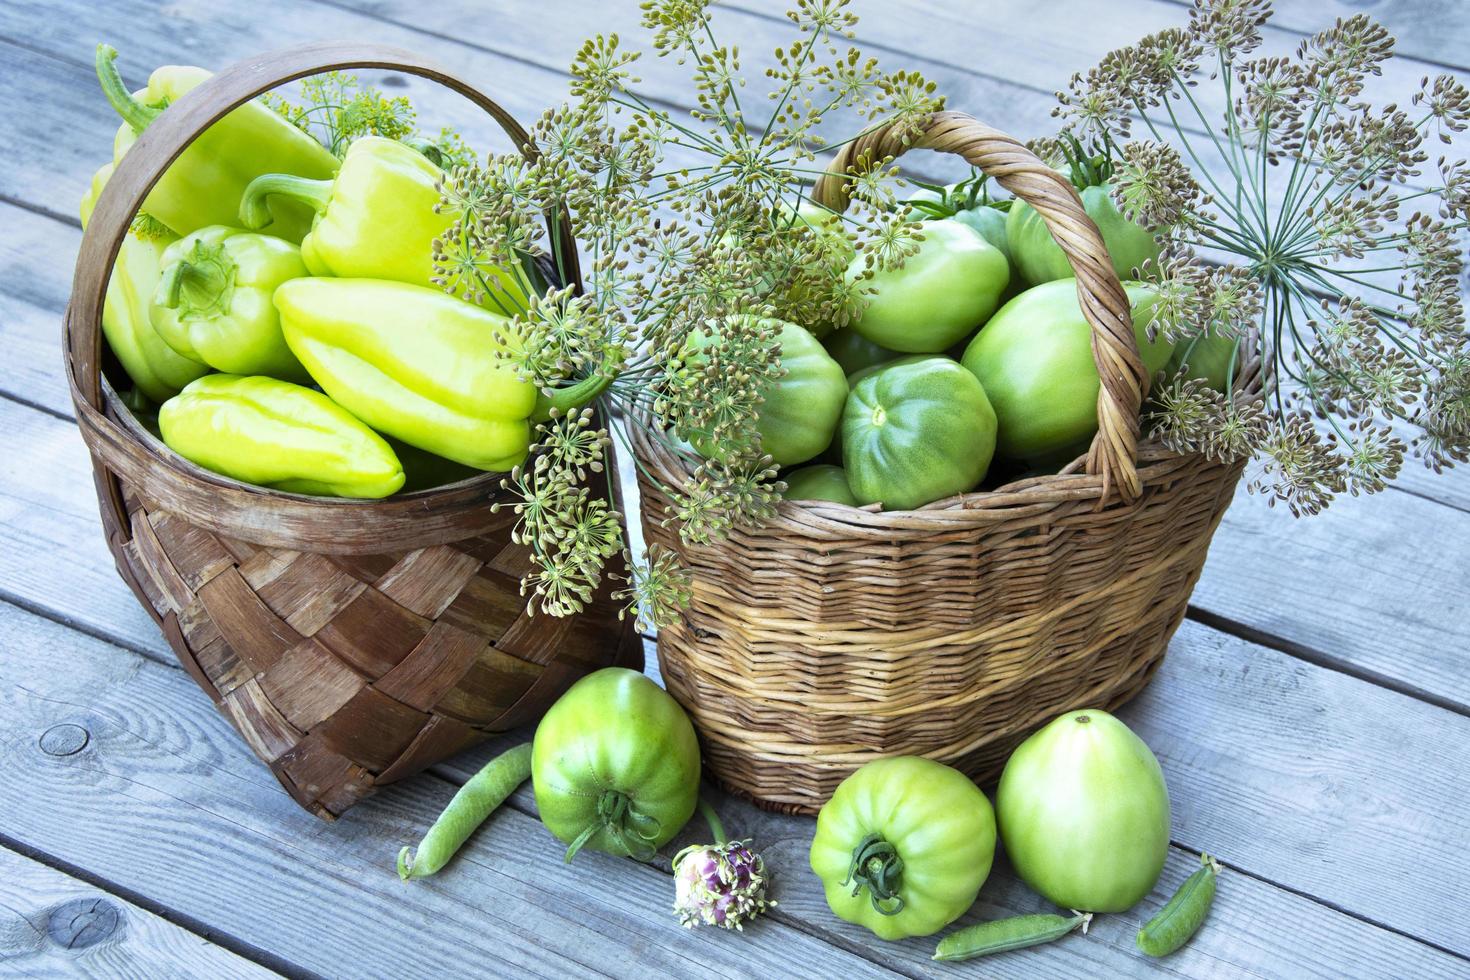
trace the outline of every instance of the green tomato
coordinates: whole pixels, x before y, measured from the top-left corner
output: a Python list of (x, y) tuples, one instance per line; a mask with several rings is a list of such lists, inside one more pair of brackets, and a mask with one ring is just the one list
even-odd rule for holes
[(874, 343), (855, 330), (851, 329), (841, 329), (832, 333), (824, 339), (823, 343), (830, 356), (842, 367), (844, 374), (849, 376), (863, 368), (889, 362), (900, 356), (899, 352), (886, 349)]
[[(841, 417), (848, 389), (844, 372), (809, 331), (794, 324), (778, 321), (780, 325), (778, 338), (784, 375), (764, 390), (756, 428), (761, 437), (762, 448), (780, 467), (803, 463), (821, 454), (831, 443)], [(714, 458), (721, 450), (700, 435), (686, 436), (702, 455)], [(696, 331), (691, 334), (690, 343), (696, 348), (707, 348), (715, 342), (715, 336)], [(690, 359), (695, 364), (700, 357), (696, 352)]]
[(984, 389), (973, 374), (949, 358), (937, 356), (882, 367), (859, 382), (848, 397), (842, 424), (843, 459), (849, 485), (860, 504), (880, 502), (886, 510), (908, 510), (971, 489), (984, 478), (995, 449), (996, 417)]
[(1013, 280), (1020, 277), (1014, 276), (1014, 264), (1011, 253), (1007, 233), (1007, 225), (1008, 213), (990, 205), (982, 205), (972, 208), (958, 211), (953, 219), (967, 225), (975, 230), (988, 242), (1002, 252), (1011, 266)]
[[(1009, 282), (1009, 267), (1003, 254), (972, 228), (951, 218), (926, 222), (917, 252), (909, 256), (902, 267), (878, 271), (865, 285), (869, 291), (868, 304), (850, 327), (871, 341), (890, 350), (909, 353), (936, 353), (944, 350), (986, 321), (995, 310)], [(855, 280), (864, 270), (864, 257), (857, 257), (848, 268), (848, 277)]]
[(696, 808), (700, 773), (699, 749), (692, 724), (675, 700), (643, 674), (623, 668), (604, 668), (577, 681), (544, 715), (533, 738), (532, 775), (536, 803), (544, 826), (569, 846), (568, 861), (582, 847), (645, 859), (679, 832)]
[(827, 464), (817, 464), (798, 469), (782, 477), (787, 487), (783, 498), (793, 500), (818, 500), (831, 501), (855, 506), (857, 501), (848, 485), (845, 473), (841, 467)]
[(1243, 350), (1237, 355), (1237, 348), (1241, 342), (1236, 338), (1209, 334), (1198, 339), (1182, 341), (1178, 344), (1165, 370), (1167, 376), (1171, 378), (1183, 373), (1185, 377), (1202, 379), (1210, 387), (1223, 393), (1231, 383), (1232, 377), (1238, 380), (1245, 355)]
[(809, 863), (822, 882), (829, 907), (839, 918), (864, 926), (884, 940), (932, 935), (969, 910), (992, 867), (996, 835), (994, 812), (986, 796), (963, 774), (937, 762), (910, 755), (871, 761), (843, 781), (819, 813)]
[(1161, 767), (1145, 743), (1124, 724), (1102, 710), (1081, 710), (1062, 715), (1022, 743), (1009, 758), (998, 786), (996, 805), (1001, 837), (1013, 866), (1029, 886), (1059, 907), (1094, 912), (1127, 911), (1152, 890), (1165, 864), (1170, 840), (1170, 805)]
[[(804, 199), (793, 209), (796, 219), (790, 231), (809, 244), (811, 252), (834, 266), (834, 273), (850, 264), (855, 253), (851, 242), (845, 237), (841, 215), (810, 200)], [(812, 307), (809, 295), (802, 284), (797, 283), (772, 296), (771, 300), (777, 310), (796, 320), (818, 339), (824, 338), (833, 332), (833, 323), (802, 315)]]
[[(1131, 279), (1146, 260), (1157, 260), (1160, 248), (1154, 238), (1155, 232), (1125, 219), (1113, 202), (1108, 183), (1084, 188), (1079, 192), (1084, 209), (1098, 227), (1119, 279)], [(1052, 237), (1039, 213), (1019, 198), (1011, 207), (1007, 220), (1006, 231), (1015, 270), (1028, 284), (1035, 285), (1075, 276), (1070, 262)]]
[[(1082, 313), (1075, 279), (1065, 279), (1030, 288), (1004, 306), (982, 329), (963, 354), (962, 363), (980, 380), (998, 418), (997, 449), (1003, 456), (1029, 461), (1052, 457), (1091, 437), (1097, 430), (1097, 398), (1101, 386), (1092, 351), (1091, 330)], [(1132, 311), (1135, 335), (1144, 362), (1151, 375), (1164, 367), (1172, 352), (1172, 344), (1161, 335), (1153, 342), (1146, 335), (1157, 293), (1151, 286), (1128, 282), (1125, 287)]]
[[(936, 357), (948, 357), (948, 354), (909, 354), (895, 357), (883, 363), (866, 366), (846, 376), (850, 390), (863, 380), (884, 368), (904, 364), (910, 364)], [(953, 357), (949, 360), (958, 360)]]

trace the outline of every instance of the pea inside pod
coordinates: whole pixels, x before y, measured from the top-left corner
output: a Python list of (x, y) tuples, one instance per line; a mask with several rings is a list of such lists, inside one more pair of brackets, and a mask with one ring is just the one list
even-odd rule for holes
[(933, 957), (935, 961), (957, 962), (997, 953), (1048, 943), (1068, 934), (1080, 926), (1085, 934), (1093, 914), (1074, 911), (1072, 915), (1044, 914), (1023, 915), (981, 923), (958, 930), (940, 939)]
[(1214, 899), (1220, 864), (1207, 854), (1201, 853), (1201, 867), (1190, 876), (1152, 919), (1147, 922), (1137, 935), (1136, 944), (1139, 950), (1150, 956), (1159, 957), (1168, 955), (1180, 949), (1202, 926)]

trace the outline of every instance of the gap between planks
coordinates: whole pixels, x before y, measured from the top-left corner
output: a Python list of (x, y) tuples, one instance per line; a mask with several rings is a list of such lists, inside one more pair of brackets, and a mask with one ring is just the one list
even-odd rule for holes
[(210, 945), (218, 947), (266, 972), (294, 978), (312, 978), (319, 975), (304, 970), (274, 954), (213, 927), (186, 913), (154, 901), (148, 897), (65, 860), (40, 850), (12, 837), (0, 827), (0, 848), (95, 889), (136, 910), (164, 921)]

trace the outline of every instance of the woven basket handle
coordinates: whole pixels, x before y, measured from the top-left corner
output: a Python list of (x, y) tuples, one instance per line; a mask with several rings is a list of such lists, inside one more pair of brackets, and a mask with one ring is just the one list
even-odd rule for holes
[(817, 183), (812, 195), (815, 202), (841, 212), (849, 205), (849, 176), (915, 147), (956, 154), (985, 173), (1037, 211), (1075, 270), (1080, 306), (1092, 330), (1092, 347), (1101, 382), (1097, 408), (1099, 428), (1087, 455), (1087, 473), (1102, 477), (1104, 501), (1114, 487), (1125, 500), (1134, 500), (1142, 493), (1136, 465), (1142, 403), (1151, 380), (1137, 348), (1128, 298), (1112, 266), (1100, 234), (1071, 184), (1016, 140), (961, 112), (937, 112), (927, 121), (921, 134), (905, 143), (884, 125), (841, 147), (831, 165)]
[[(427, 78), (458, 93), (492, 116), (521, 152), (533, 156), (527, 132), (502, 107), (464, 81), (413, 52), (391, 46), (345, 41), (326, 41), (289, 47), (233, 64), (188, 92), (151, 123), (120, 161), (95, 205), (79, 249), (68, 316), (68, 347), (75, 369), (76, 383), (89, 406), (102, 412), (100, 320), (111, 268), (135, 214), (166, 169), (198, 135), (235, 108), (276, 87), (296, 79), (333, 70), (390, 69)], [(576, 248), (565, 221), (552, 224), (555, 246), (572, 283), (580, 282)]]

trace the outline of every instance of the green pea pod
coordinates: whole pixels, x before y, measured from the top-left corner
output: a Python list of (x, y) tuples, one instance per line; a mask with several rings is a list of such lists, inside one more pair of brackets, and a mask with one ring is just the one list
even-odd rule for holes
[(480, 825), (531, 775), (532, 744), (528, 742), (512, 748), (489, 762), (459, 789), (416, 849), (405, 847), (400, 850), (397, 860), (397, 872), (403, 881), (430, 876), (440, 870)]
[(1148, 955), (1156, 957), (1166, 956), (1182, 948), (1203, 924), (1213, 902), (1220, 865), (1207, 854), (1201, 854), (1201, 867), (1190, 876), (1152, 919), (1138, 932), (1136, 942), (1138, 949)]
[(1085, 934), (1092, 917), (1091, 913), (1074, 912), (1070, 917), (1054, 914), (1038, 914), (1018, 916), (981, 923), (958, 930), (944, 937), (938, 944), (933, 959), (938, 961), (957, 962), (997, 953), (1043, 944), (1061, 938), (1081, 926)]
[(347, 497), (380, 498), (396, 492), (405, 480), (399, 461), (383, 439), (321, 392), (270, 378), (213, 374), (197, 379), (160, 407), (159, 422), (163, 441), (176, 452), (204, 468), (257, 485), (306, 494)]

